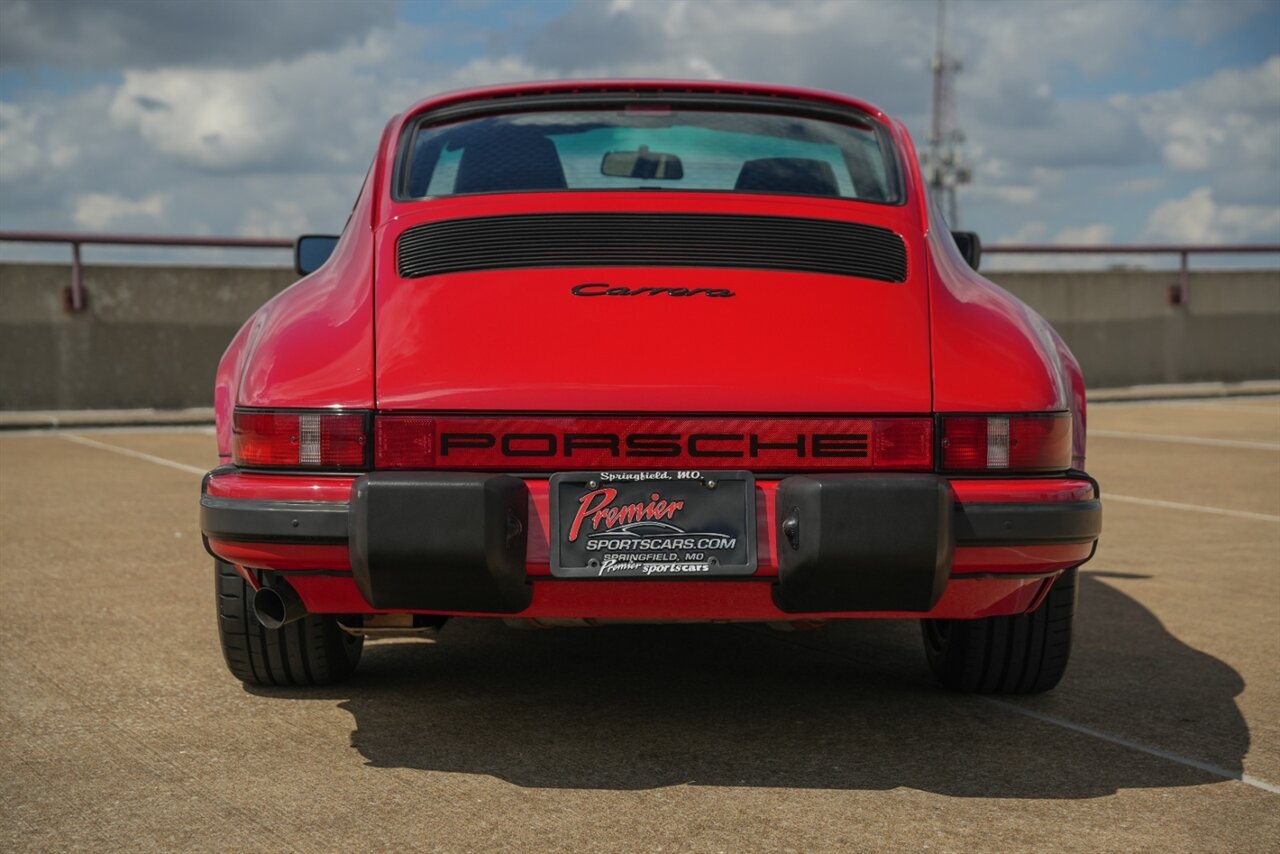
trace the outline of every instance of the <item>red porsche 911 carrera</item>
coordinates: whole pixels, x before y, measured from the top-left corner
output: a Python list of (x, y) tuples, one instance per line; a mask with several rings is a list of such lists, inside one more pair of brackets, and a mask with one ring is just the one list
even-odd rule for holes
[(231, 673), (248, 684), (310, 684), (340, 680), (355, 669), (365, 637), (433, 632), (453, 614), (549, 625), (610, 622), (751, 621), (805, 625), (843, 618), (920, 618), (928, 665), (949, 689), (1016, 694), (1051, 689), (1064, 673), (1071, 645), (1077, 568), (1091, 557), (1102, 525), (1098, 486), (1085, 472), (1085, 392), (1079, 366), (1056, 332), (1032, 310), (976, 273), (980, 245), (975, 235), (950, 232), (928, 196), (906, 128), (870, 104), (831, 93), (723, 82), (575, 81), (478, 89), (426, 99), (390, 121), (341, 238), (301, 237), (296, 256), (302, 279), (257, 310), (231, 342), (215, 379), (220, 465), (203, 479), (201, 530), (215, 563), (220, 635)]

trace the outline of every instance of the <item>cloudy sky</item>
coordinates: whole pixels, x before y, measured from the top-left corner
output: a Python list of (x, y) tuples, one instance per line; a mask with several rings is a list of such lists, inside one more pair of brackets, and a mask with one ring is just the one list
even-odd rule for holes
[[(797, 84), (852, 93), (904, 118), (919, 142), (928, 127), (934, 0), (446, 0), (403, 2), (316, 0), (0, 0), (0, 228), (290, 236), (341, 229), (384, 121), (417, 99), (441, 90), (512, 80), (607, 76), (726, 78)], [(961, 191), (961, 220), (990, 242), (1280, 242), (1280, 0), (949, 0), (948, 39), (965, 66), (957, 82), (958, 111), (975, 171), (973, 184)]]

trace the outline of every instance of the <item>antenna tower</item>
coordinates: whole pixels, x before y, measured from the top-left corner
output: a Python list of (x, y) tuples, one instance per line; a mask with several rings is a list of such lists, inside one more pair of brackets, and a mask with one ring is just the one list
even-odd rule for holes
[(945, 38), (945, 22), (946, 0), (937, 0), (937, 17), (936, 44), (931, 66), (933, 77), (932, 119), (927, 151), (924, 158), (924, 173), (935, 199), (943, 205), (950, 226), (955, 229), (959, 224), (956, 194), (956, 187), (970, 182), (971, 170), (961, 151), (964, 135), (957, 120), (954, 86), (955, 75), (963, 68), (960, 60), (947, 52)]

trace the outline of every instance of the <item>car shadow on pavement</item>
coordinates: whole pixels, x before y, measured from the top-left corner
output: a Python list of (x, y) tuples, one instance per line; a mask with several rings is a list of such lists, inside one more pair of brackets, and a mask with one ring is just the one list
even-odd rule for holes
[(1109, 584), (1083, 573), (1077, 647), (1067, 676), (1055, 693), (997, 702), (949, 693), (936, 687), (926, 669), (915, 622), (844, 621), (813, 632), (777, 632), (761, 626), (634, 626), (516, 631), (492, 621), (457, 620), (448, 624), (435, 645), (412, 642), (370, 644), (355, 680), (328, 690), (254, 689), (260, 696), (332, 697), (356, 719), (350, 743), (374, 766), (490, 775), (520, 786), (630, 790), (682, 784), (829, 789), (915, 789), (962, 797), (1091, 798), (1125, 789), (1217, 783), (1218, 776), (1018, 713), (1007, 704), (1194, 758), (1239, 774), (1250, 732), (1234, 700), (1245, 684), (1232, 667), (1177, 640), (1147, 609)]

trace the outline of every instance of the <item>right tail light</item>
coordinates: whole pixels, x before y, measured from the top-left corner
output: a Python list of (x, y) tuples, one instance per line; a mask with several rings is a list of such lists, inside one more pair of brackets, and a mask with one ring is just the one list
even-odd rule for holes
[(945, 416), (941, 418), (941, 463), (943, 471), (960, 472), (1032, 472), (1063, 471), (1070, 468), (1072, 456), (1072, 419), (1070, 413), (1045, 414), (973, 415)]

